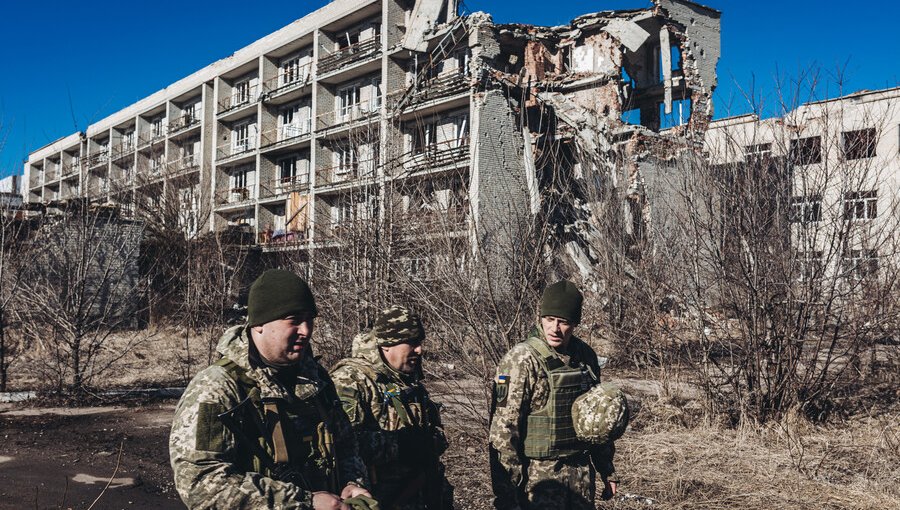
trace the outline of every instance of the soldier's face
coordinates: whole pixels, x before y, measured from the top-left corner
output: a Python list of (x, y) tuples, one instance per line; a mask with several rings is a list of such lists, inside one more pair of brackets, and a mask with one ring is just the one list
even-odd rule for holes
[(394, 370), (406, 374), (412, 374), (416, 372), (421, 365), (422, 354), (423, 350), (421, 341), (397, 344), (393, 346), (385, 346), (380, 348), (384, 359)]
[(258, 350), (265, 360), (274, 365), (290, 365), (298, 363), (309, 349), (309, 344), (314, 328), (314, 317), (310, 314), (303, 314), (289, 316), (282, 319), (269, 322), (252, 328), (254, 332), (253, 339)]
[(567, 348), (576, 325), (565, 319), (553, 316), (542, 316), (541, 322), (545, 339), (552, 348), (563, 349)]

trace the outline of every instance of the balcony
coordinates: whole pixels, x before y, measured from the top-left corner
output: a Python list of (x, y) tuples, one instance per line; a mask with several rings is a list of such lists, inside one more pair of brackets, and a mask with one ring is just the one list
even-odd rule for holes
[(337, 243), (371, 236), (376, 219), (354, 219), (321, 224), (316, 227), (316, 241), (326, 243)]
[(201, 120), (199, 112), (189, 112), (172, 120), (168, 125), (168, 130), (171, 135), (174, 135), (178, 133), (200, 124)]
[(165, 127), (164, 127), (157, 131), (152, 131), (141, 135), (138, 140), (138, 148), (142, 148), (160, 143), (165, 139), (166, 135), (166, 131)]
[(93, 154), (91, 154), (85, 157), (86, 163), (87, 168), (91, 169), (106, 165), (109, 160), (108, 156), (108, 152), (106, 150)]
[(407, 105), (415, 105), (442, 98), (459, 94), (469, 89), (468, 77), (463, 74), (457, 73), (450, 73), (443, 76), (438, 76), (421, 84), (419, 87), (412, 92)]
[(240, 107), (254, 103), (258, 100), (258, 85), (254, 85), (241, 89), (237, 89), (229, 96), (222, 99), (218, 102), (218, 113), (219, 115), (236, 110)]
[(266, 131), (261, 134), (261, 148), (266, 149), (289, 145), (306, 137), (311, 134), (311, 118), (296, 124), (290, 124)]
[(255, 185), (249, 185), (241, 187), (235, 187), (222, 190), (217, 190), (215, 200), (216, 206), (240, 205), (249, 204), (255, 197)]
[(366, 160), (349, 164), (345, 164), (319, 169), (317, 173), (317, 177), (316, 186), (322, 186), (350, 182), (359, 179), (374, 178), (375, 174), (375, 167), (377, 163), (375, 160)]
[(261, 185), (260, 194), (260, 198), (269, 198), (295, 192), (307, 191), (309, 187), (309, 173), (305, 172), (294, 176), (273, 179)]
[(57, 165), (49, 165), (45, 168), (44, 177), (44, 182), (51, 182), (55, 180), (59, 177), (59, 171)]
[(247, 138), (249, 139), (238, 140), (220, 145), (217, 149), (217, 161), (221, 163), (230, 160), (236, 159), (242, 155), (246, 155), (252, 152), (256, 149), (256, 140)]
[(81, 166), (81, 159), (75, 159), (63, 164), (62, 169), (62, 177), (65, 178), (79, 173)]
[(317, 129), (326, 130), (359, 121), (374, 119), (379, 113), (382, 106), (382, 101), (378, 99), (374, 101), (367, 101), (354, 104), (339, 108), (334, 111), (321, 114), (317, 117)]
[(351, 63), (363, 60), (374, 56), (380, 53), (380, 36), (376, 36), (340, 49), (330, 54), (320, 57), (318, 63), (318, 69), (319, 75), (327, 74)]
[(126, 157), (132, 155), (135, 149), (135, 145), (131, 142), (125, 142), (117, 145), (112, 148), (112, 160), (117, 161)]
[(407, 212), (400, 217), (395, 224), (403, 234), (416, 234), (423, 235), (428, 234), (456, 232), (466, 227), (468, 222), (468, 216), (464, 207), (456, 206), (445, 209), (423, 210), (416, 212)]
[(277, 229), (271, 230), (267, 229), (259, 233), (259, 242), (264, 248), (273, 249), (292, 247), (304, 244), (308, 242), (308, 234), (307, 230), (297, 230)]
[(312, 65), (311, 63), (285, 72), (280, 72), (278, 76), (265, 81), (263, 84), (263, 94), (270, 100), (279, 98), (292, 91), (297, 90), (311, 83), (312, 71)]
[(171, 174), (175, 175), (179, 175), (191, 172), (199, 169), (199, 156), (195, 154), (182, 157), (182, 158), (174, 160), (168, 162), (168, 169)]
[(464, 161), (468, 161), (469, 157), (469, 138), (461, 138), (427, 145), (407, 154), (404, 163), (404, 167), (408, 170), (424, 169), (441, 167)]

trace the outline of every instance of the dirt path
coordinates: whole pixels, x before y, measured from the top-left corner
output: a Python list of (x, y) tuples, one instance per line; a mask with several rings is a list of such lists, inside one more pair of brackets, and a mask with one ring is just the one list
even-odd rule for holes
[[(165, 401), (139, 406), (130, 407), (54, 408), (27, 408), (21, 404), (0, 406), (0, 509), (31, 509), (88, 508), (116, 471), (112, 482), (94, 509), (144, 508), (165, 509), (184, 509), (175, 492), (168, 460), (167, 438), (175, 401)], [(118, 472), (116, 466), (120, 444), (122, 451)]]

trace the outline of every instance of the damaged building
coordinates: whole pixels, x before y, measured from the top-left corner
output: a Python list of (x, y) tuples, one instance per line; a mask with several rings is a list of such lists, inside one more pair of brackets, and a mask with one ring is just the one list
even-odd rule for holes
[(595, 258), (592, 239), (603, 234), (593, 204), (601, 193), (622, 196), (622, 224), (635, 245), (652, 220), (653, 173), (681, 151), (699, 148), (711, 117), (719, 47), (719, 11), (685, 0), (655, 0), (651, 8), (591, 13), (558, 28), (494, 23), (488, 13), (462, 13), (455, 0), (335, 0), (322, 8), (94, 124), (31, 153), (25, 165), (25, 200), (55, 206), (77, 198), (118, 206), (126, 216), (162, 209), (189, 235), (226, 230), (244, 231), (264, 251), (327, 249), (358, 225), (388, 218), (417, 235), (453, 232), (486, 248), (510, 246), (517, 226), (542, 215), (550, 219), (552, 243), (569, 256), (574, 268), (587, 275)]

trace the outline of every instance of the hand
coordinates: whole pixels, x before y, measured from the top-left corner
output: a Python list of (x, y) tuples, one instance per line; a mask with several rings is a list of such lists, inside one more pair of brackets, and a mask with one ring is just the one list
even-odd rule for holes
[(324, 491), (320, 491), (318, 492), (313, 492), (313, 497), (312, 501), (314, 510), (350, 510), (349, 506), (342, 503), (342, 499), (335, 495)]
[(612, 499), (615, 495), (617, 491), (617, 482), (613, 481), (604, 481), (604, 489), (600, 499), (607, 500)]
[(344, 488), (341, 493), (341, 499), (347, 499), (355, 497), (360, 496), (372, 497), (369, 491), (363, 488), (353, 484), (347, 484)]

